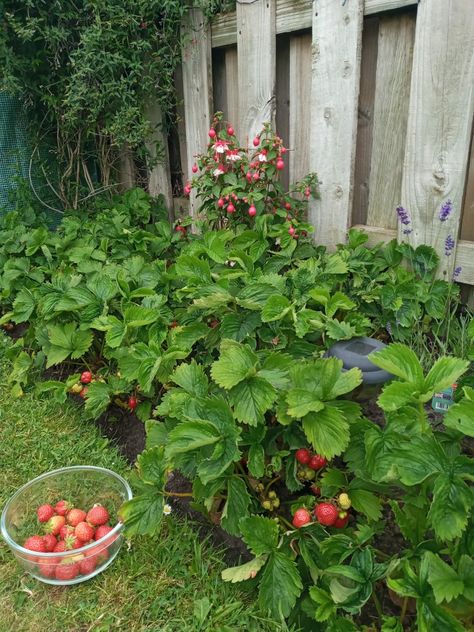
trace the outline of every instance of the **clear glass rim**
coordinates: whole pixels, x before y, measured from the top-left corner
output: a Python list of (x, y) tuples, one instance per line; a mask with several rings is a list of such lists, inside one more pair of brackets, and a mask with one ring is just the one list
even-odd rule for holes
[(133, 496), (131, 488), (128, 482), (120, 475), (109, 469), (97, 466), (80, 465), (66, 467), (60, 468), (46, 472), (29, 481), (19, 488), (10, 498), (5, 505), (1, 515), (0, 526), (0, 531), (2, 536), (10, 547), (15, 550), (31, 557), (46, 558), (70, 557), (98, 546), (101, 542), (111, 538), (123, 529), (124, 524), (120, 522), (107, 534), (100, 539), (77, 549), (61, 552), (38, 552), (27, 549), (16, 542), (9, 534), (6, 523), (6, 515), (11, 504), (27, 489), (37, 483), (48, 478), (56, 475), (70, 472), (89, 471), (105, 474), (114, 478), (122, 484), (125, 490), (127, 496), (126, 500), (130, 500)]

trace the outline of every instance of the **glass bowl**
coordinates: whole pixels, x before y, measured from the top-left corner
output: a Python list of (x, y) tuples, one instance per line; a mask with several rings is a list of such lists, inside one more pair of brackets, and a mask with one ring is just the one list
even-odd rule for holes
[[(30, 575), (45, 583), (57, 585), (71, 585), (90, 579), (110, 565), (118, 553), (123, 541), (123, 524), (119, 522), (117, 513), (123, 502), (132, 498), (131, 488), (124, 478), (112, 471), (104, 468), (91, 466), (73, 466), (59, 469), (45, 473), (22, 486), (10, 499), (4, 507), (0, 524), (1, 533), (17, 560)], [(36, 513), (37, 508), (45, 503), (53, 506), (62, 499), (72, 502), (75, 507), (88, 511), (94, 504), (102, 504), (110, 514), (109, 524), (114, 528), (105, 536), (82, 547), (62, 552), (34, 552), (22, 546), (27, 538), (34, 535), (45, 535), (44, 524), (39, 523)]]

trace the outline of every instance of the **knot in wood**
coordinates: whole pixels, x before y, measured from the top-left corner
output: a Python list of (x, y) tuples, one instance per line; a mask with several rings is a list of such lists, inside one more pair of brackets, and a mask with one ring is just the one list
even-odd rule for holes
[(334, 189), (334, 197), (338, 199), (342, 198), (344, 192), (342, 186), (340, 185), (336, 185)]
[(343, 72), (343, 77), (347, 77), (351, 75), (352, 69), (352, 67), (349, 61), (347, 60), (344, 61)]
[(326, 122), (329, 123), (332, 117), (332, 111), (330, 107), (326, 107), (324, 110), (324, 114), (323, 115)]

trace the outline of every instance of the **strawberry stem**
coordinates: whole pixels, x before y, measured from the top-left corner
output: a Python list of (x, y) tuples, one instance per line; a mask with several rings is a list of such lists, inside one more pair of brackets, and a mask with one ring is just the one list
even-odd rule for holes
[(168, 497), (175, 497), (182, 498), (189, 497), (193, 497), (193, 494), (190, 492), (185, 493), (183, 492), (181, 493), (177, 492), (173, 492), (163, 491), (164, 495)]

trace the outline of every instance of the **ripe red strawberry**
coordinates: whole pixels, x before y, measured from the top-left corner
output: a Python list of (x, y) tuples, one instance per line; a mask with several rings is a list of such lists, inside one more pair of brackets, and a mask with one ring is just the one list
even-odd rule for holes
[(345, 517), (340, 518), (339, 514), (336, 520), (332, 526), (335, 528), (341, 529), (344, 528), (347, 524), (349, 520), (349, 514), (346, 514)]
[(65, 500), (60, 500), (55, 506), (55, 511), (58, 515), (65, 516), (69, 510), (70, 511), (73, 507), (73, 504)]
[(55, 569), (55, 575), (56, 579), (65, 581), (74, 579), (79, 573), (79, 564), (76, 562), (70, 562), (65, 560), (57, 565)]
[(297, 509), (293, 517), (292, 523), (297, 529), (311, 522), (311, 514), (305, 508)]
[(113, 530), (113, 527), (112, 527), (108, 525), (102, 525), (98, 527), (97, 528), (95, 532), (94, 538), (96, 541), (99, 540), (104, 537)]
[(109, 553), (108, 546), (98, 545), (93, 547), (85, 554), (87, 558), (94, 558), (97, 564), (101, 564), (109, 558)]
[(75, 527), (81, 522), (85, 521), (86, 517), (86, 512), (78, 508), (74, 508), (69, 511), (66, 516), (66, 520), (69, 525)]
[(57, 564), (57, 558), (40, 558), (38, 561), (38, 568), (40, 575), (46, 578), (51, 578), (55, 577), (55, 572)]
[(311, 468), (311, 469), (316, 470), (320, 469), (326, 466), (327, 464), (327, 459), (320, 455), (316, 454), (311, 457), (311, 458), (307, 466)]
[(55, 512), (54, 508), (49, 504), (44, 504), (37, 508), (37, 515), (39, 522), (43, 523), (48, 522), (48, 520), (54, 516)]
[(290, 203), (288, 202), (286, 203), (285, 204), (285, 209), (287, 210), (291, 210), (292, 207)]
[(64, 516), (54, 515), (45, 525), (45, 532), (52, 534), (56, 536), (59, 534), (61, 527), (65, 524), (66, 520)]
[(52, 552), (57, 543), (56, 537), (52, 534), (47, 534), (43, 536), (43, 540), (45, 544), (46, 550), (46, 552)]
[(61, 541), (58, 541), (53, 550), (53, 552), (61, 553), (66, 551), (66, 542), (63, 540), (59, 540)]
[(321, 495), (321, 491), (320, 487), (314, 484), (309, 488), (314, 495), (319, 496)]
[(62, 526), (59, 532), (59, 535), (60, 539), (64, 540), (65, 538), (74, 534), (74, 527), (72, 527), (72, 526), (67, 524)]
[(109, 519), (109, 514), (107, 510), (103, 505), (97, 504), (89, 510), (87, 514), (86, 519), (91, 525), (96, 526), (104, 525)]
[(78, 539), (84, 543), (89, 541), (94, 538), (94, 529), (91, 525), (86, 522), (81, 522), (75, 527), (74, 534)]
[(92, 380), (92, 373), (89, 371), (85, 371), (81, 374), (80, 379), (81, 383), (85, 384), (89, 384)]
[(36, 535), (30, 537), (25, 541), (23, 545), (26, 549), (37, 552), (46, 552), (46, 546), (42, 536)]
[(128, 408), (132, 411), (134, 411), (136, 408), (138, 404), (138, 401), (136, 397), (134, 396), (130, 396), (128, 400)]
[(86, 543), (78, 538), (78, 537), (74, 535), (70, 535), (65, 538), (64, 542), (65, 546), (65, 549), (68, 550), (78, 549), (84, 546), (85, 546)]
[(332, 526), (336, 521), (338, 517), (338, 510), (333, 504), (324, 502), (317, 505), (314, 511), (314, 514), (319, 523), (325, 526)]
[(85, 398), (86, 396), (88, 391), (88, 387), (86, 386), (79, 392), (80, 397)]
[(305, 465), (309, 462), (311, 458), (311, 454), (309, 450), (305, 448), (299, 448), (295, 453), (295, 457), (298, 462), (304, 465)]
[(96, 558), (92, 557), (87, 557), (85, 558), (79, 562), (79, 572), (84, 575), (88, 575), (93, 572), (96, 568), (97, 564), (97, 562)]

